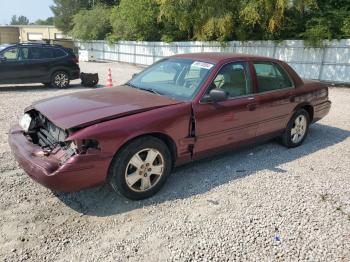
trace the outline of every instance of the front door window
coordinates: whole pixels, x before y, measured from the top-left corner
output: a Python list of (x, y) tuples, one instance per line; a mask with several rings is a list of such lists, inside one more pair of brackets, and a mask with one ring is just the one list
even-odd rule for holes
[(3, 53), (3, 57), (10, 61), (17, 60), (18, 54), (18, 48), (12, 48), (10, 49), (9, 49), (4, 52)]
[(252, 94), (252, 89), (251, 78), (249, 72), (249, 65), (245, 62), (237, 62), (235, 63), (231, 63), (226, 65), (221, 68), (218, 74), (214, 80), (210, 88), (207, 93), (209, 93), (211, 89), (215, 88), (225, 90), (231, 98), (249, 95)]

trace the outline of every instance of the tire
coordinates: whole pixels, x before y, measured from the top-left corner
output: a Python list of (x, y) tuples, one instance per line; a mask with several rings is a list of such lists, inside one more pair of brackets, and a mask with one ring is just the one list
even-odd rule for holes
[(132, 200), (140, 200), (151, 197), (160, 190), (171, 173), (172, 161), (171, 154), (166, 144), (160, 139), (150, 136), (145, 136), (131, 142), (122, 148), (116, 155), (113, 160), (109, 169), (108, 181), (115, 191), (125, 197)]
[(58, 71), (54, 72), (51, 78), (51, 86), (55, 88), (58, 88), (63, 89), (68, 88), (70, 83), (70, 79), (68, 73), (64, 71)]
[(294, 148), (299, 146), (303, 143), (307, 136), (309, 129), (310, 121), (310, 117), (307, 111), (303, 109), (299, 109), (293, 116), (289, 122), (285, 131), (282, 135), (280, 140), (282, 144), (288, 148)]

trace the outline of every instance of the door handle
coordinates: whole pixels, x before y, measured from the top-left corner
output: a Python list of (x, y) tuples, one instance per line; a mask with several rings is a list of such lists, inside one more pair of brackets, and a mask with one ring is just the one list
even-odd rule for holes
[(247, 107), (249, 110), (250, 111), (252, 111), (256, 110), (257, 106), (257, 103), (250, 103), (252, 104), (248, 104)]

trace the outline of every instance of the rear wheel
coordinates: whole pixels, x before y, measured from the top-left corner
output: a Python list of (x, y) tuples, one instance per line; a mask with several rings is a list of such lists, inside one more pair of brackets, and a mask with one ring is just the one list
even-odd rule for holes
[(296, 147), (301, 145), (305, 139), (308, 133), (309, 129), (310, 119), (309, 115), (307, 111), (303, 109), (299, 109), (293, 116), (289, 122), (286, 129), (281, 138), (281, 140), (282, 144), (289, 148), (291, 148)]
[(161, 140), (155, 137), (147, 136), (133, 141), (123, 148), (121, 150), (115, 157), (111, 165), (109, 173), (109, 182), (114, 190), (127, 198), (134, 200), (141, 200), (152, 196), (158, 192), (165, 182), (171, 171), (171, 165), (172, 161), (170, 152), (166, 144)]
[(69, 87), (70, 79), (68, 73), (63, 71), (57, 71), (52, 75), (51, 82), (51, 86), (56, 87), (54, 88), (59, 88), (64, 89), (68, 87)]

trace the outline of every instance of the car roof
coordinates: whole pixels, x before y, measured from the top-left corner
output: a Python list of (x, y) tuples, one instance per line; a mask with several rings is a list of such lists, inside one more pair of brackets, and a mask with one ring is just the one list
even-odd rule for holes
[(217, 52), (208, 52), (206, 53), (194, 53), (180, 54), (172, 56), (174, 58), (180, 58), (196, 60), (214, 63), (219, 63), (220, 61), (227, 60), (265, 60), (272, 61), (276, 60), (270, 57), (266, 57), (254, 55), (244, 54), (229, 53)]
[(15, 44), (7, 44), (6, 47), (24, 46), (28, 46), (41, 47), (51, 47), (62, 48), (62, 46), (58, 45), (54, 45), (42, 43), (19, 43)]
[(11, 46), (11, 44), (0, 44), (0, 49), (3, 49), (9, 47), (7, 46)]

